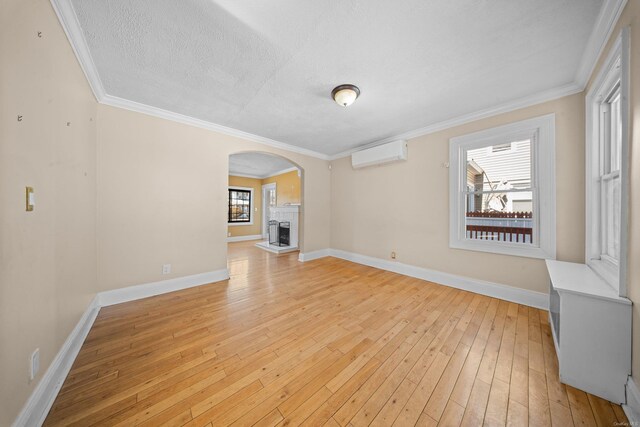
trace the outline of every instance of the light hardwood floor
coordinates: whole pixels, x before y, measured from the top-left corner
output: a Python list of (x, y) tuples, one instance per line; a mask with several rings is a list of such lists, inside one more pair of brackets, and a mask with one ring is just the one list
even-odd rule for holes
[(577, 425), (610, 426), (627, 421), (621, 407), (560, 383), (547, 312), (331, 258), (299, 264), (296, 253), (276, 256), (253, 247), (253, 241), (229, 244), (230, 280), (102, 309), (44, 425), (143, 425), (204, 426), (243, 425), (375, 426), (496, 425)]

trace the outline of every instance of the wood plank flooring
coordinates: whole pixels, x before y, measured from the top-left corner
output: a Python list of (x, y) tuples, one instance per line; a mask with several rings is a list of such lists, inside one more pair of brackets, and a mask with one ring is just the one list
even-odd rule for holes
[(559, 382), (557, 361), (546, 312), (332, 258), (299, 263), (296, 254), (275, 255), (256, 249), (251, 241), (229, 244), (229, 280), (102, 309), (82, 348), (46, 420), (45, 425), (110, 426), (144, 425), (197, 426), (322, 426), (450, 426), (555, 425), (611, 426), (627, 421), (620, 407)]

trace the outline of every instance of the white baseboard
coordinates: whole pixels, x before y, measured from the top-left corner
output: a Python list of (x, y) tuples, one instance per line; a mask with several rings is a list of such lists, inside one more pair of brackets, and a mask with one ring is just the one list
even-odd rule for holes
[(634, 426), (640, 425), (640, 390), (631, 376), (629, 376), (627, 381), (626, 388), (626, 404), (622, 405), (624, 411), (629, 421), (629, 425)]
[(55, 357), (24, 406), (18, 417), (13, 423), (13, 427), (29, 427), (42, 425), (62, 386), (80, 349), (96, 318), (101, 307), (112, 305), (215, 282), (225, 280), (230, 277), (226, 268), (220, 270), (162, 281), (101, 292), (96, 295)]
[(231, 237), (227, 237), (227, 242), (238, 242), (243, 241), (258, 240), (262, 240), (263, 236), (259, 234), (257, 235), (237, 236)]
[(510, 286), (443, 272), (363, 255), (335, 249), (328, 249), (328, 256), (332, 256), (353, 262), (401, 274), (468, 291), (541, 309), (548, 310), (548, 294), (521, 289)]
[(97, 295), (91, 302), (53, 360), (40, 381), (27, 401), (19, 415), (13, 424), (14, 427), (41, 426), (56, 398), (86, 337), (90, 330), (100, 309)]
[(320, 250), (314, 251), (306, 253), (304, 253), (300, 252), (299, 255), (298, 259), (300, 262), (304, 262), (313, 260), (325, 257), (330, 256), (330, 249), (322, 249)]
[(127, 287), (109, 291), (103, 291), (98, 294), (99, 305), (103, 307), (153, 296), (219, 281), (225, 280), (230, 277), (227, 268), (210, 272), (187, 276), (134, 286)]

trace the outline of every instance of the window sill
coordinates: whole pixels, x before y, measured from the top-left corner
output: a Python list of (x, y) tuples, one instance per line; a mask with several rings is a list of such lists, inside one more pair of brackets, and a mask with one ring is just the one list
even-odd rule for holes
[(558, 291), (588, 296), (620, 303), (630, 305), (631, 301), (624, 297), (620, 297), (617, 292), (587, 265), (579, 263), (575, 263), (556, 261), (547, 261), (546, 264), (553, 288)]
[(619, 278), (617, 269), (610, 264), (601, 260), (593, 259), (588, 262), (587, 266), (605, 282), (609, 286), (618, 293), (619, 285)]
[(526, 246), (518, 244), (501, 243), (488, 241), (475, 241), (467, 240), (461, 241), (459, 240), (450, 242), (450, 248), (483, 252), (506, 255), (542, 259), (555, 259), (555, 251), (552, 253), (539, 247), (530, 246)]
[(253, 225), (253, 222), (237, 222), (233, 223), (228, 223), (228, 226), (248, 226)]

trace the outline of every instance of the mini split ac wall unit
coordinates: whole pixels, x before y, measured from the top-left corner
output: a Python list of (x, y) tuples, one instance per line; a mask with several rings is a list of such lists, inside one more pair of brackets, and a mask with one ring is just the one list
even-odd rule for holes
[(403, 161), (407, 160), (407, 142), (404, 140), (398, 140), (353, 153), (351, 157), (352, 163), (352, 168), (357, 169), (377, 165), (387, 164), (392, 162)]

